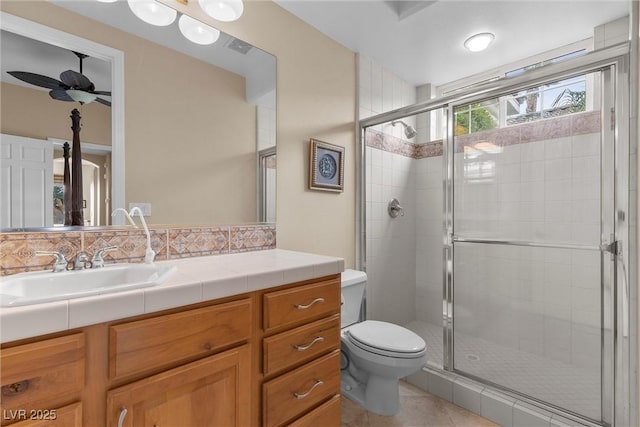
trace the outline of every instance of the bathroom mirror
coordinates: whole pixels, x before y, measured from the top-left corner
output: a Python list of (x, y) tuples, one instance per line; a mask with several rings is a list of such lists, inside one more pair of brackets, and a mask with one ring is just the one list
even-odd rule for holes
[[(40, 139), (53, 146), (54, 158), (60, 157), (56, 148), (71, 138), (69, 113), (75, 106), (83, 115), (81, 135), (83, 160), (98, 167), (97, 173), (86, 172), (83, 181), (95, 178), (99, 184), (83, 193), (88, 206), (92, 206), (91, 197), (107, 200), (91, 214), (85, 209), (85, 220), (93, 218), (91, 225), (111, 225), (110, 212), (116, 207), (130, 208), (135, 203), (150, 211), (147, 222), (153, 224), (201, 225), (211, 224), (275, 222), (275, 127), (276, 57), (243, 41), (222, 33), (214, 44), (205, 46), (194, 44), (183, 37), (178, 28), (178, 19), (168, 27), (154, 27), (136, 18), (125, 2), (53, 1), (3, 2), (1, 12), (23, 19), (43, 22), (47, 28), (69, 34), (120, 53), (122, 81), (118, 81), (118, 64), (109, 61), (109, 55), (90, 53), (83, 61), (83, 71), (101, 92), (113, 90), (112, 108), (96, 103), (61, 102), (50, 98), (47, 90), (24, 84), (7, 75), (5, 65), (54, 78), (67, 69), (79, 71), (79, 59), (71, 51), (77, 46), (65, 46), (65, 40), (43, 34), (39, 29), (8, 31), (2, 21), (2, 134)], [(60, 161), (54, 160), (53, 190), (59, 187)], [(36, 224), (8, 224), (2, 223), (3, 230), (40, 227)], [(28, 45), (33, 45), (33, 56), (43, 59), (39, 66), (28, 59)], [(124, 99), (116, 99), (119, 84), (124, 90)], [(4, 187), (0, 195), (3, 201), (8, 200)]]

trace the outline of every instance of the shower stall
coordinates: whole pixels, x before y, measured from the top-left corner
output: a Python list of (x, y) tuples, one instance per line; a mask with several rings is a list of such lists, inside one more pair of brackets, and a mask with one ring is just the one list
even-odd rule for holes
[(367, 316), (404, 325), (426, 339), (429, 360), (425, 371), (451, 381), (463, 380), (479, 393), (494, 393), (549, 415), (588, 425), (629, 425), (635, 339), (635, 290), (629, 286), (636, 278), (635, 251), (635, 175), (635, 141), (630, 145), (629, 124), (628, 45), (624, 44), (589, 54), (361, 120), (360, 261), (368, 275)]

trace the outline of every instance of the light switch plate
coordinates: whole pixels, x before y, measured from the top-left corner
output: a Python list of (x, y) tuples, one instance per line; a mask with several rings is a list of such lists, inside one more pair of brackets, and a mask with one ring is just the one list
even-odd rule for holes
[(130, 212), (133, 207), (138, 207), (142, 212), (143, 216), (147, 217), (151, 216), (151, 203), (143, 203), (139, 202), (133, 203), (134, 202), (130, 203), (129, 204), (129, 210)]

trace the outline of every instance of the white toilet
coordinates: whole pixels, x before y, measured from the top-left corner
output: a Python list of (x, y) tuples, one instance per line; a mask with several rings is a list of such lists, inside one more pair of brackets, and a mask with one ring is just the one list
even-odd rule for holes
[(366, 273), (354, 270), (346, 270), (342, 274), (342, 291), (343, 303), (341, 313), (341, 347), (342, 353), (341, 370), (341, 390), (342, 394), (374, 413), (388, 416), (397, 414), (399, 410), (399, 379), (418, 371), (426, 364), (426, 344), (422, 338), (408, 329), (391, 323), (369, 320), (358, 322), (367, 278)]

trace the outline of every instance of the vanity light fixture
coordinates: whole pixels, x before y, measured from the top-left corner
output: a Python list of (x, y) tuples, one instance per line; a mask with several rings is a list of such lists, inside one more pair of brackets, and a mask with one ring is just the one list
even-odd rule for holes
[(478, 52), (486, 49), (489, 45), (495, 38), (494, 34), (487, 32), (483, 32), (474, 35), (465, 40), (464, 44), (465, 48), (466, 48), (472, 52)]
[(147, 23), (157, 26), (167, 26), (174, 22), (177, 16), (177, 12), (171, 8), (154, 0), (127, 0), (130, 9), (138, 18)]
[(75, 101), (83, 104), (87, 104), (93, 102), (97, 97), (96, 95), (85, 91), (79, 90), (74, 90), (70, 89), (66, 90), (66, 94)]
[(225, 22), (235, 21), (242, 15), (244, 7), (242, 0), (199, 0), (200, 6), (206, 14), (217, 20)]
[(181, 33), (189, 40), (194, 43), (201, 45), (208, 45), (214, 43), (220, 37), (220, 31), (186, 15), (182, 15), (179, 19), (178, 24)]
[(105, 3), (113, 3), (119, 0), (97, 0), (97, 1)]

